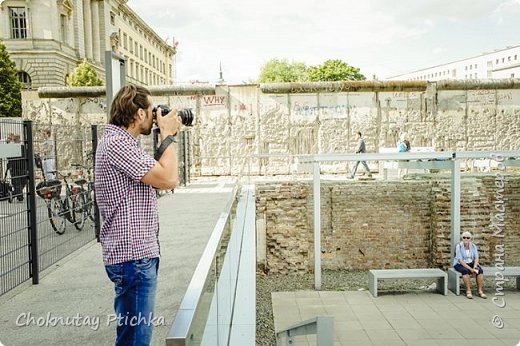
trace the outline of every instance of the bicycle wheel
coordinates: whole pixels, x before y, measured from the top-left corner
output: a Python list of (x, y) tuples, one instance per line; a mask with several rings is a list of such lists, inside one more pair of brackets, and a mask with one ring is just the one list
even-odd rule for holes
[(85, 224), (86, 219), (88, 218), (87, 209), (86, 199), (85, 195), (81, 192), (82, 193), (78, 193), (75, 197), (75, 200), (72, 205), (73, 206), (72, 210), (74, 215), (75, 222), (74, 223), (75, 228), (80, 232), (83, 228)]
[(72, 201), (70, 195), (69, 197), (65, 197), (62, 201), (63, 211), (63, 216), (64, 216), (66, 220), (73, 224), (76, 222), (75, 215), (70, 205), (74, 206), (74, 202)]
[(50, 223), (55, 232), (60, 235), (64, 234), (66, 226), (66, 217), (64, 216), (62, 203), (60, 199), (51, 199), (47, 204), (48, 215)]

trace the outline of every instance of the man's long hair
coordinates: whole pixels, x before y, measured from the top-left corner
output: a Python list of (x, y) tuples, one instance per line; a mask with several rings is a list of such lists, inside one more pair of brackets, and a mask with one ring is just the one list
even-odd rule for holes
[(112, 103), (110, 113), (110, 124), (116, 125), (116, 126), (128, 128), (134, 120), (134, 116), (140, 107), (141, 108), (146, 110), (150, 105), (147, 97), (152, 94), (145, 88), (141, 86), (129, 85), (121, 88), (116, 95)]

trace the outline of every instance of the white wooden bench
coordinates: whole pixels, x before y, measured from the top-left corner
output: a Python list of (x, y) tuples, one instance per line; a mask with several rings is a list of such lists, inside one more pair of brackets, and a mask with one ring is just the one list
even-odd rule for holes
[(437, 291), (447, 296), (448, 288), (448, 275), (440, 269), (434, 268), (432, 269), (393, 269), (373, 270), (369, 270), (368, 276), (369, 280), (369, 290), (374, 297), (377, 297), (378, 293), (378, 281), (381, 280), (414, 279), (430, 279), (432, 278), (437, 279)]
[[(485, 277), (488, 276), (495, 276), (495, 272), (496, 273), (500, 272), (503, 277), (516, 277), (516, 288), (520, 290), (520, 267), (504, 267), (503, 271), (498, 269), (494, 267), (484, 267), (483, 265), (482, 269)], [(463, 275), (452, 267), (448, 268), (448, 289), (458, 296), (460, 293), (460, 278)]]
[[(380, 161), (379, 166), (379, 173), (383, 172), (383, 179), (386, 180), (388, 175), (388, 170), (398, 170), (398, 161)], [(409, 152), (433, 152), (435, 151), (433, 147), (412, 147)], [(397, 147), (379, 147), (379, 153), (398, 153)]]

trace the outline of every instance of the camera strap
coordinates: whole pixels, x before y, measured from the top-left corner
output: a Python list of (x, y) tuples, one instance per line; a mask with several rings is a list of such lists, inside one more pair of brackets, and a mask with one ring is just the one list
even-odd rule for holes
[(173, 143), (177, 143), (178, 142), (177, 137), (176, 135), (170, 135), (166, 137), (161, 143), (155, 154), (154, 158), (157, 162), (158, 161), (168, 146)]

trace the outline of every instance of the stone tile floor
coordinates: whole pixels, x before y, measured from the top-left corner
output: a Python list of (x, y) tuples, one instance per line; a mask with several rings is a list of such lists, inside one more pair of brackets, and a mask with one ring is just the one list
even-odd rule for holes
[[(476, 296), (471, 300), (462, 295), (457, 296), (450, 292), (448, 296), (425, 291), (405, 293), (383, 293), (375, 299), (368, 291), (314, 291), (280, 292), (272, 293), (272, 302), (274, 317), (275, 330), (279, 331), (297, 323), (318, 316), (334, 316), (335, 345), (512, 345), (520, 345), (520, 291), (509, 290), (502, 293), (507, 305), (501, 309), (498, 305), (502, 300), (493, 301), (494, 293), (488, 291), (488, 299), (482, 299)], [(295, 338), (293, 345), (316, 345), (316, 336), (301, 336)], [(495, 326), (503, 323), (502, 329)]]

